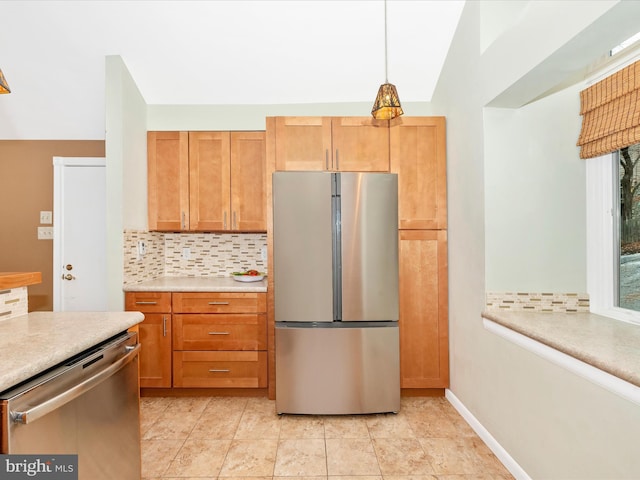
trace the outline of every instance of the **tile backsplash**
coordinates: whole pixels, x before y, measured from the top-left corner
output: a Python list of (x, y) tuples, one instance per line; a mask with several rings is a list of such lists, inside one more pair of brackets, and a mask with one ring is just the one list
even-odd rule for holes
[(588, 294), (568, 293), (536, 293), (514, 292), (492, 292), (486, 294), (486, 308), (489, 310), (534, 311), (541, 312), (589, 312), (589, 298)]
[[(267, 242), (265, 233), (221, 233), (168, 233), (125, 230), (124, 235), (124, 284), (131, 284), (164, 276), (228, 276), (231, 272), (251, 269), (267, 272), (266, 252)], [(145, 254), (139, 255), (139, 242), (144, 242)]]

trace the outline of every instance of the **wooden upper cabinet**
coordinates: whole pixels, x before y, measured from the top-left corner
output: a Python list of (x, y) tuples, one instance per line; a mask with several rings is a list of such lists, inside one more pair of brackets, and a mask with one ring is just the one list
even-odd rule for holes
[(333, 159), (333, 170), (346, 171), (388, 172), (390, 167), (389, 156), (389, 122), (376, 120), (371, 117), (338, 117), (332, 119)]
[(220, 230), (229, 230), (231, 212), (229, 211), (230, 197), (230, 132), (189, 132), (189, 155), (190, 185), (189, 189), (190, 211), (190, 222), (189, 229), (197, 231)]
[(264, 131), (246, 132), (148, 132), (149, 218), (149, 229), (159, 231), (266, 231), (266, 156)]
[(275, 169), (281, 171), (389, 171), (389, 130), (387, 121), (378, 121), (368, 117), (275, 117)]
[(303, 171), (316, 171), (330, 170), (332, 165), (331, 118), (327, 117), (275, 117), (275, 146), (276, 170)]
[(401, 382), (401, 388), (447, 388), (449, 383), (448, 315), (447, 230), (400, 230), (399, 235), (399, 314)]
[(231, 215), (231, 226), (232, 230), (249, 231), (266, 231), (266, 165), (265, 132), (231, 132), (230, 139), (230, 167), (231, 203), (230, 207)]
[(390, 153), (391, 171), (398, 174), (399, 216), (399, 229), (447, 229), (446, 178), (446, 126), (444, 117), (400, 117), (397, 122), (392, 121), (390, 129)]
[(147, 138), (148, 172), (148, 221), (150, 230), (165, 231), (178, 231), (187, 228), (189, 224), (189, 165), (188, 134), (184, 132), (148, 132)]

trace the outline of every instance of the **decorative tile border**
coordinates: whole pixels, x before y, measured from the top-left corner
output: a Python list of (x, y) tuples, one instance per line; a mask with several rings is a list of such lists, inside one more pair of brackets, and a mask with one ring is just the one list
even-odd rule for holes
[(0, 290), (0, 321), (3, 320), (27, 314), (28, 312), (28, 297), (27, 286), (23, 287), (19, 287), (7, 290)]
[[(124, 234), (124, 281), (125, 285), (138, 283), (163, 276), (228, 276), (230, 272), (251, 269), (267, 272), (267, 263), (263, 256), (267, 246), (266, 234), (251, 234), (237, 233), (229, 234), (207, 233), (164, 233), (127, 230)], [(138, 254), (138, 244), (141, 240), (145, 243), (146, 253), (141, 258)]]
[(534, 293), (512, 292), (492, 292), (486, 294), (486, 309), (491, 310), (534, 311), (545, 312), (589, 312), (589, 299), (588, 294), (568, 293)]

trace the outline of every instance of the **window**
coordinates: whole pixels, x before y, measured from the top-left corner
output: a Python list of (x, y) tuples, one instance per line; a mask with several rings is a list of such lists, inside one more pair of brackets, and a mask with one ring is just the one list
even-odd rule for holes
[(617, 261), (616, 288), (615, 300), (618, 307), (640, 311), (640, 143), (618, 150), (614, 156), (618, 164), (616, 181), (618, 204), (613, 218), (615, 223), (614, 232), (616, 239), (615, 244)]
[[(620, 213), (623, 200), (620, 187), (621, 179), (621, 171), (620, 152), (615, 152), (586, 160), (587, 232), (587, 267), (588, 272), (587, 285), (590, 301), (590, 308), (592, 312), (625, 321), (640, 324), (640, 308), (636, 311), (630, 304), (640, 307), (640, 263), (633, 266), (636, 253), (631, 253), (636, 248), (622, 239)], [(635, 219), (640, 217), (640, 206), (636, 205)], [(640, 174), (640, 162), (636, 162), (634, 171)], [(639, 200), (640, 186), (635, 193), (635, 202)], [(632, 145), (631, 150), (640, 148)]]
[(589, 294), (591, 311), (609, 317), (640, 324), (640, 185), (640, 128), (638, 102), (640, 91), (640, 60), (635, 52), (630, 52), (607, 71), (593, 79), (589, 87), (581, 91), (581, 113), (583, 122), (579, 140), (581, 158), (585, 159), (587, 186), (587, 289)]

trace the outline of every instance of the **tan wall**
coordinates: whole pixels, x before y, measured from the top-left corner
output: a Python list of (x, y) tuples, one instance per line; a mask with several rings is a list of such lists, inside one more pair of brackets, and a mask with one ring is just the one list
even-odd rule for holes
[(53, 244), (52, 240), (37, 240), (37, 228), (40, 224), (40, 211), (53, 211), (53, 167), (52, 160), (53, 156), (72, 157), (103, 157), (105, 153), (105, 142), (101, 140), (93, 141), (26, 141), (0, 140), (0, 271), (38, 271), (42, 273), (42, 283), (28, 287), (29, 310), (51, 311), (53, 307), (53, 285), (52, 280)]

